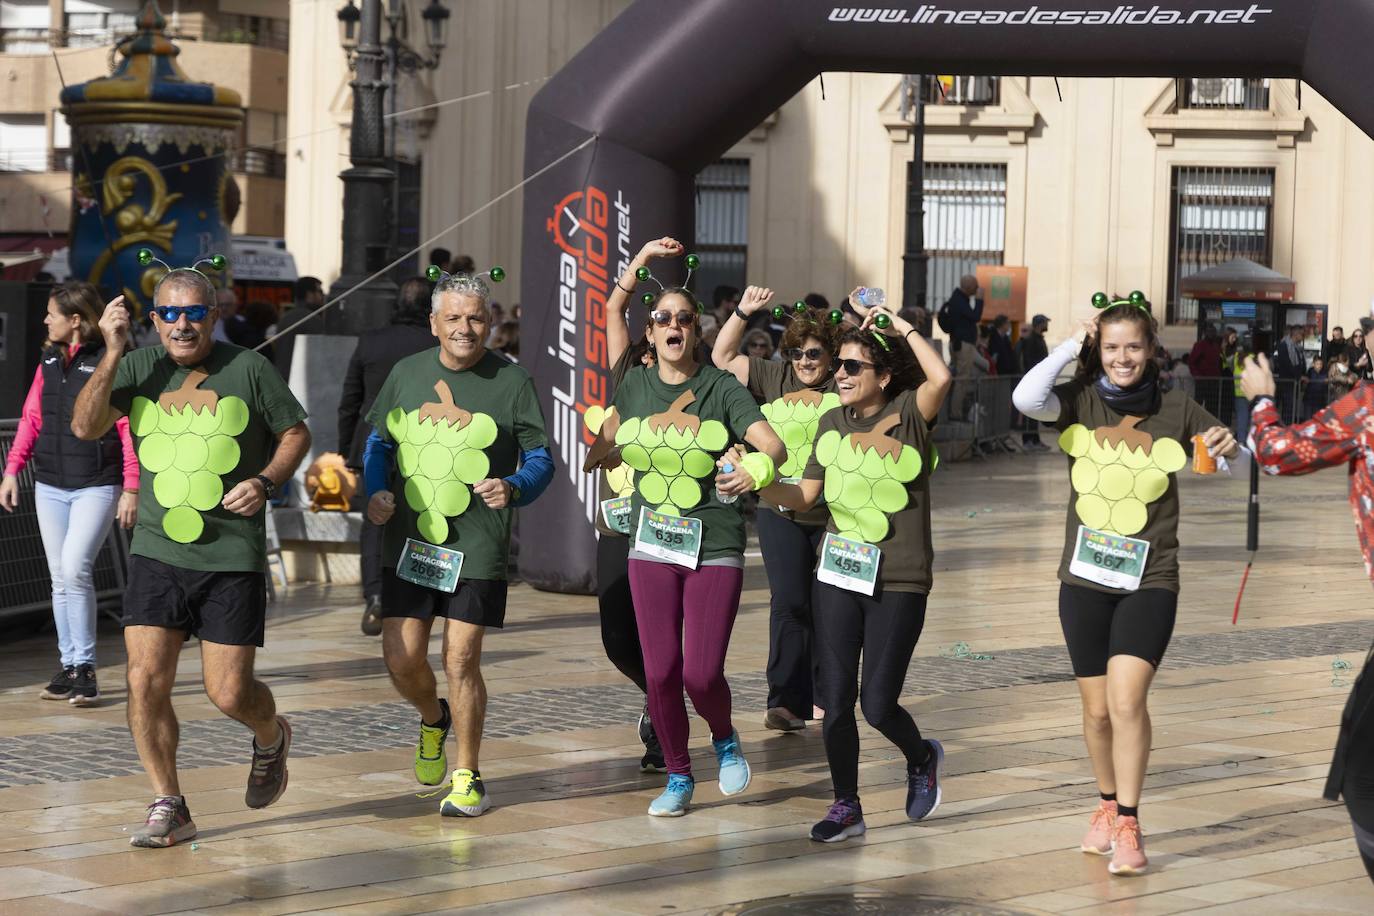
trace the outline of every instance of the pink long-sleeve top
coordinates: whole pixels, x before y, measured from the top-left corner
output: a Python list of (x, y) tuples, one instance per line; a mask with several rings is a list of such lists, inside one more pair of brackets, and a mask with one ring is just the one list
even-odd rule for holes
[[(42, 427), (42, 415), (41, 402), (43, 390), (43, 376), (41, 365), (36, 371), (22, 408), (20, 422), (14, 442), (9, 452), (4, 473), (8, 475), (19, 475), (31, 458)], [(139, 486), (139, 467), (129, 428), (128, 417), (122, 417), (115, 423), (122, 447), (123, 459), (123, 485), (126, 490), (137, 490)], [(79, 343), (68, 351), (68, 360), (76, 355), (80, 348)]]

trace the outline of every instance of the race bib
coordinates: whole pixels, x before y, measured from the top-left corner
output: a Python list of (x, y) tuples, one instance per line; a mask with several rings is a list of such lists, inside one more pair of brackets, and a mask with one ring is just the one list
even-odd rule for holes
[(874, 594), (881, 552), (876, 546), (826, 532), (822, 542), (820, 558), (816, 574), (818, 581), (869, 596)]
[(396, 570), (397, 577), (406, 582), (452, 594), (456, 589), (464, 557), (463, 553), (452, 549), (433, 545), (413, 538), (408, 538), (402, 550)]
[(693, 569), (698, 568), (701, 546), (702, 524), (700, 520), (659, 513), (642, 506), (634, 544), (634, 550), (671, 563)]
[(603, 520), (609, 530), (620, 534), (627, 535), (631, 534), (632, 526), (631, 520), (632, 508), (632, 498), (627, 496), (603, 500), (600, 505)]
[(1107, 587), (1131, 591), (1139, 589), (1150, 545), (1148, 541), (1102, 532), (1080, 525), (1068, 570), (1075, 576)]

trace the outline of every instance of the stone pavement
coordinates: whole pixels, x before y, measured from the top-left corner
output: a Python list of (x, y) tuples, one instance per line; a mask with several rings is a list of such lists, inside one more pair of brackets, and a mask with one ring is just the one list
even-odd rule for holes
[(123, 658), (117, 631), (101, 634), (102, 707), (85, 711), (35, 698), (55, 662), (51, 634), (0, 646), (0, 914), (182, 911), (415, 913), (463, 908), (512, 913), (974, 912), (1372, 912), (1374, 894), (1358, 861), (1344, 810), (1319, 798), (1340, 707), (1374, 633), (1341, 473), (1264, 483), (1264, 528), (1239, 627), (1229, 622), (1244, 557), (1244, 483), (1184, 477), (1183, 586), (1178, 629), (1152, 694), (1155, 743), (1141, 816), (1155, 870), (1140, 880), (1109, 879), (1102, 860), (1075, 851), (1095, 794), (1080, 735), (1078, 703), (1058, 629), (1055, 579), (1067, 489), (1063, 458), (1038, 456), (945, 466), (935, 496), (936, 588), (903, 699), (925, 731), (946, 743), (945, 804), (925, 823), (906, 822), (902, 766), (883, 738), (863, 725), (861, 783), (869, 834), (836, 847), (810, 843), (805, 832), (824, 811), (830, 790), (817, 727), (785, 736), (761, 729), (767, 635), (767, 582), (753, 557), (728, 662), (738, 724), (756, 778), (743, 796), (722, 799), (702, 723), (693, 720), (698, 805), (688, 817), (665, 823), (642, 813), (663, 779), (639, 774), (633, 726), (641, 701), (601, 654), (594, 600), (513, 588), (508, 630), (490, 635), (484, 669), (492, 699), (482, 766), (497, 807), (479, 820), (446, 820), (408, 771), (416, 717), (389, 687), (377, 641), (357, 634), (358, 602), (350, 587), (304, 585), (275, 607), (258, 668), (295, 727), (291, 787), (278, 805), (261, 812), (243, 808), (249, 736), (210, 707), (201, 690), (195, 642), (182, 653), (175, 700), (182, 721), (181, 780), (201, 833), (195, 844), (162, 851), (129, 850), (125, 830), (139, 821), (149, 793), (124, 725)]

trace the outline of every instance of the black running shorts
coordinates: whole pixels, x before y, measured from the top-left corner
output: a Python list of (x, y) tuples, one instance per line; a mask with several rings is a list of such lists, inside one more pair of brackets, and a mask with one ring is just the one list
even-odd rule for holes
[(264, 572), (212, 572), (184, 569), (139, 555), (130, 556), (122, 619), (123, 626), (152, 626), (182, 630), (188, 637), (194, 635), (204, 641), (227, 645), (246, 645), (263, 646), (266, 614), (266, 580)]
[(382, 576), (382, 617), (405, 617), (429, 620), (435, 617), (442, 617), (484, 627), (503, 628), (507, 599), (507, 580), (460, 579), (456, 590), (451, 594), (421, 586), (402, 580), (391, 570), (384, 570)]
[(1059, 608), (1061, 624), (1075, 677), (1097, 677), (1106, 675), (1109, 657), (1117, 655), (1131, 655), (1145, 660), (1157, 669), (1160, 664), (1171, 638), (1176, 616), (1178, 595), (1166, 589), (1145, 589), (1125, 594), (1112, 594), (1061, 582)]

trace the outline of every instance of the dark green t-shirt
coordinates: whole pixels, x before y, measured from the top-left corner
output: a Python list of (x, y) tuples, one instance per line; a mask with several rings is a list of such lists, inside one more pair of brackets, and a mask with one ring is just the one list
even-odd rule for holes
[(1141, 418), (1121, 414), (1105, 404), (1094, 385), (1076, 380), (1054, 388), (1062, 409), (1056, 427), (1061, 431), (1060, 444), (1069, 459), (1072, 498), (1067, 514), (1065, 544), (1058, 576), (1065, 583), (1112, 594), (1127, 594), (1124, 590), (1105, 586), (1074, 575), (1069, 570), (1080, 526), (1150, 542), (1140, 589), (1157, 588), (1179, 592), (1177, 529), (1180, 503), (1175, 473), (1187, 465), (1193, 435), (1223, 424), (1179, 389), (1162, 393), (1157, 410)]
[(815, 448), (804, 472), (804, 479), (824, 481), (824, 494), (830, 519), (827, 530), (851, 539), (875, 545), (882, 550), (877, 582), (878, 590), (928, 594), (933, 584), (933, 564), (929, 480), (935, 465), (935, 451), (927, 422), (918, 408), (914, 391), (901, 392), (871, 418), (857, 418), (846, 408), (833, 409), (820, 418)]
[(265, 512), (246, 518), (221, 507), (224, 494), (243, 481), (259, 475), (270, 461), (277, 435), (306, 419), (306, 414), (273, 365), (260, 354), (226, 343), (216, 342), (204, 362), (193, 370), (177, 365), (161, 346), (133, 350), (121, 357), (111, 393), (111, 405), (129, 417), (140, 466), (139, 514), (130, 552), (185, 569), (204, 571), (263, 571), (265, 556)]
[(488, 351), (472, 368), (455, 372), (442, 364), (438, 347), (405, 358), (392, 369), (366, 419), (383, 439), (396, 445), (393, 491), (398, 508), (384, 530), (384, 562), (393, 570), (408, 537), (464, 553), (460, 579), (506, 580), (512, 508), (491, 509), (471, 489), (479, 480), (504, 478), (516, 472), (520, 451), (548, 447), (544, 421), (532, 380), (524, 369)]
[[(776, 361), (749, 357), (748, 390), (760, 401), (762, 413), (787, 448), (787, 460), (778, 469), (778, 478), (801, 478), (810, 459), (820, 419), (824, 414), (840, 405), (832, 373), (820, 386), (808, 387), (798, 378), (790, 361)], [(780, 514), (802, 525), (826, 525), (828, 513), (822, 504), (804, 512), (782, 510)], [(773, 507), (761, 503), (761, 511), (774, 511)]]
[(635, 366), (627, 371), (612, 401), (622, 419), (615, 440), (624, 462), (635, 470), (632, 520), (638, 521), (641, 506), (675, 515), (699, 519), (703, 523), (701, 561), (740, 557), (746, 543), (741, 501), (723, 505), (714, 496), (715, 461), (731, 444), (742, 443), (748, 427), (765, 419), (751, 394), (729, 373), (703, 364), (686, 382), (672, 386), (663, 382), (656, 367)]

